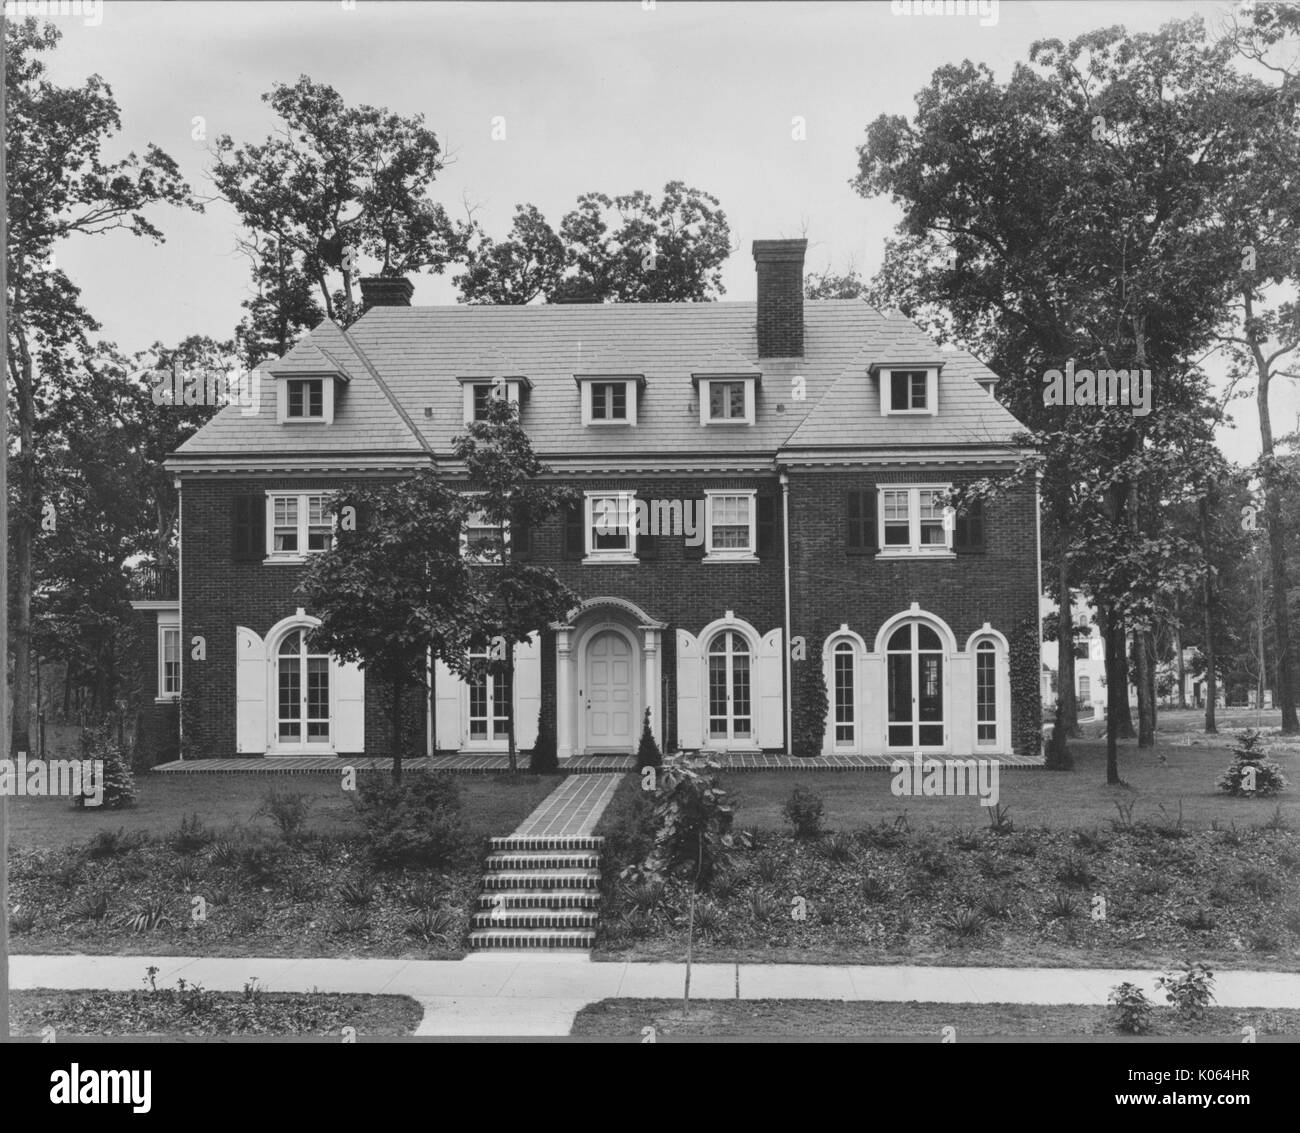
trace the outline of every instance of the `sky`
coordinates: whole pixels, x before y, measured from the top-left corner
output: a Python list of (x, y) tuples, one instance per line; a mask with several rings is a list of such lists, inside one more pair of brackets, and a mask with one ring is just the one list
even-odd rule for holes
[[(855, 268), (870, 277), (901, 214), (889, 200), (860, 198), (850, 186), (867, 124), (881, 114), (913, 115), (915, 95), (936, 67), (966, 58), (987, 64), (1002, 81), (1038, 38), (1068, 38), (1116, 22), (1141, 32), (1198, 12), (1217, 27), (1232, 5), (1151, 0), (1004, 0), (984, 15), (896, 15), (890, 3), (676, 3), (666, 0), (620, 0), (604, 3), (392, 3), (369, 0), (105, 2), (98, 20), (78, 13), (49, 17), (65, 34), (50, 62), (53, 81), (71, 86), (98, 72), (109, 84), (121, 108), (122, 129), (106, 151), (113, 157), (154, 143), (171, 155), (206, 207), (202, 214), (166, 208), (150, 213), (167, 238), (161, 245), (119, 233), (65, 242), (55, 253), (108, 338), (128, 352), (198, 334), (229, 338), (250, 292), (249, 264), (236, 248), (239, 226), (233, 210), (216, 198), (210, 173), (212, 140), (227, 132), (238, 142), (263, 141), (277, 121), (261, 98), (277, 82), (293, 83), (301, 73), (334, 86), (348, 104), (372, 104), (406, 115), (423, 114), (450, 158), (433, 195), (457, 217), (469, 207), (490, 235), (506, 236), (516, 204), (532, 202), (556, 225), (584, 191), (658, 193), (674, 179), (716, 195), (729, 219), (735, 251), (724, 267), (725, 299), (754, 298), (753, 239), (808, 237), (808, 270)], [(1227, 456), (1244, 463), (1258, 456), (1259, 436), (1253, 401), (1235, 403), (1239, 427), (1219, 437)], [(1290, 431), (1300, 420), (1300, 382), (1278, 381), (1271, 401), (1275, 433)], [(414, 277), (416, 304), (455, 302), (450, 274)], [(492, 122), (505, 118), (505, 138), (493, 140)], [(795, 141), (794, 118), (804, 119), (805, 139)]]

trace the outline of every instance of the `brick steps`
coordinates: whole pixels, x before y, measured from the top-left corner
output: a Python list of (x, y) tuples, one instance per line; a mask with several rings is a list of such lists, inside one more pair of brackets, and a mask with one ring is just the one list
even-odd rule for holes
[(517, 950), (528, 951), (590, 949), (594, 944), (598, 919), (601, 848), (604, 839), (591, 836), (512, 836), (492, 838), (469, 935), (470, 947), (475, 950)]

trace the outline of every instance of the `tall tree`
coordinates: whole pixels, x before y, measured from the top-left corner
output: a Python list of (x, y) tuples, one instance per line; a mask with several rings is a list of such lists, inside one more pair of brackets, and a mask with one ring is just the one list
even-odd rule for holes
[(120, 230), (161, 243), (162, 233), (145, 214), (155, 203), (199, 209), (172, 158), (151, 144), (142, 157), (132, 152), (117, 161), (105, 158), (104, 147), (120, 128), (120, 115), (110, 87), (96, 74), (77, 87), (59, 87), (48, 79), (43, 56), (54, 49), (61, 35), (56, 28), (29, 20), (6, 23), (6, 157), (8, 176), (7, 302), (9, 315), (6, 353), (17, 433), (10, 521), (13, 550), (13, 647), (14, 677), (12, 739), (15, 750), (30, 750), (33, 553), (39, 524), (48, 532), (50, 522), (59, 523), (53, 500), (45, 498), (38, 421), (82, 381), (80, 363), (90, 350), (88, 335), (99, 328), (81, 303), (79, 290), (56, 265), (52, 256), (62, 240)]

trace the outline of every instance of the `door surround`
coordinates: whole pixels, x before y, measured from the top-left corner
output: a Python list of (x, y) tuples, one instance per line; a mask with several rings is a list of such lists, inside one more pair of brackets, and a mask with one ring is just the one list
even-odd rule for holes
[[(639, 738), (644, 696), (644, 678), (643, 651), (634, 634), (626, 627), (612, 620), (601, 620), (582, 628), (577, 644), (576, 678), (578, 691), (577, 714), (579, 752), (588, 753), (591, 746), (588, 739), (587, 683), (589, 675), (589, 646), (603, 632), (612, 632), (621, 637), (629, 646), (631, 659), (630, 683), (632, 720), (627, 750), (634, 753)], [(608, 747), (603, 750), (618, 750)]]

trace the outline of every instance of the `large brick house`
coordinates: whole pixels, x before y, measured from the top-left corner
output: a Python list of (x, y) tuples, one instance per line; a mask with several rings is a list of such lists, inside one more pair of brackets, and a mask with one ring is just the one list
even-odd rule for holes
[[(181, 493), (180, 599), (156, 604), (160, 703), (184, 693), (182, 752), (187, 756), (388, 753), (382, 694), (358, 668), (310, 651), (311, 614), (292, 595), (307, 557), (330, 545), (326, 493), (363, 480), (398, 478), (430, 463), (454, 481), (453, 439), (496, 392), (518, 401), (523, 425), (557, 480), (582, 491), (583, 503), (511, 548), (553, 568), (583, 600), (562, 624), (548, 626), (517, 652), (514, 695), (520, 748), (533, 744), (542, 703), (553, 707), (559, 757), (634, 750), (645, 708), (666, 750), (788, 751), (804, 726), (814, 753), (1036, 754), (1039, 734), (1037, 500), (1031, 487), (946, 519), (941, 494), (951, 486), (1012, 468), (1019, 424), (992, 396), (997, 377), (968, 353), (937, 348), (909, 321), (857, 301), (804, 301), (801, 288), (805, 240), (755, 241), (758, 302), (410, 307), (411, 285), (403, 279), (363, 280), (366, 313), (346, 331), (326, 321), (277, 362), (267, 363), (254, 407), (227, 406), (168, 459)], [(425, 711), (428, 753), (504, 750), (504, 690), (498, 678), (467, 684), (439, 664)], [(830, 705), (823, 719), (800, 725), (799, 699), (815, 703), (816, 673), (823, 675)]]

